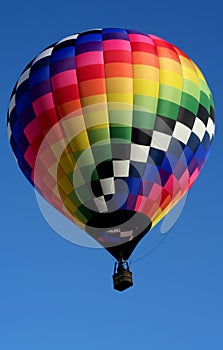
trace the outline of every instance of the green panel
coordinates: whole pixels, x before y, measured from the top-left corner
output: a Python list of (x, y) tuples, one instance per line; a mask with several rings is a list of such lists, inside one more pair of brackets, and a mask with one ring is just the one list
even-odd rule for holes
[(177, 120), (178, 115), (179, 111), (179, 105), (173, 103), (168, 101), (162, 100), (160, 99), (159, 101), (157, 114), (161, 116), (167, 117), (174, 120)]
[(124, 124), (130, 126), (132, 125), (132, 117), (133, 111), (131, 110), (109, 110), (109, 123), (119, 123)]
[(89, 183), (93, 180), (97, 180), (99, 179), (96, 169), (96, 167), (95, 162), (94, 164), (87, 166), (81, 168), (81, 173), (86, 183)]
[(206, 109), (210, 114), (210, 100), (208, 96), (203, 92), (201, 90), (200, 97), (200, 102)]
[(187, 93), (193, 96), (199, 101), (200, 94), (200, 90), (198, 86), (194, 83), (191, 81), (187, 79), (184, 79), (183, 82), (183, 92)]
[(134, 105), (145, 109), (145, 111), (156, 114), (158, 99), (154, 97), (141, 95), (134, 95)]
[(155, 121), (156, 117), (156, 115), (148, 112), (136, 111), (134, 111), (133, 118), (133, 127), (138, 128), (140, 128), (148, 130), (153, 130), (154, 128)]
[(74, 159), (77, 161), (77, 160), (85, 150), (86, 149), (84, 149), (79, 151), (73, 152)]
[(116, 144), (123, 145), (132, 143), (131, 142), (131, 140), (127, 139), (122, 139), (124, 138), (119, 139), (121, 138), (118, 139), (114, 138), (116, 139), (111, 139), (111, 145)]
[[(79, 208), (75, 213), (76, 216), (81, 219), (82, 222), (87, 222), (92, 216), (92, 214), (89, 209), (82, 204), (81, 205)], [(82, 220), (83, 217), (85, 221)]]
[(111, 141), (109, 138), (109, 144), (104, 144), (104, 141), (103, 144), (97, 144), (95, 147), (93, 144), (92, 149), (92, 151), (94, 158), (96, 164), (98, 164), (102, 162), (102, 161), (109, 160), (112, 158), (111, 145)]
[(164, 100), (165, 100), (176, 103), (176, 104), (180, 105), (181, 97), (182, 90), (178, 90), (180, 89), (167, 85), (163, 84), (160, 84), (159, 91), (159, 99)]
[(75, 206), (79, 206), (81, 204), (79, 198), (77, 196), (75, 191), (73, 189), (73, 191), (69, 193), (68, 197)]
[(99, 180), (98, 172), (97, 171), (96, 167), (95, 167), (92, 172), (91, 177), (91, 182)]
[(214, 102), (212, 94), (210, 92), (210, 104), (214, 109)]
[(67, 176), (70, 182), (73, 184), (73, 172), (69, 173), (68, 172)]
[(181, 106), (190, 111), (195, 115), (196, 115), (198, 110), (199, 104), (199, 102), (192, 96), (191, 95), (184, 92), (182, 94)]
[(94, 195), (87, 185), (86, 183), (85, 185), (83, 185), (79, 187), (78, 186), (78, 190), (77, 188), (76, 191), (82, 203), (85, 203), (91, 199)]
[(84, 215), (80, 210), (76, 210), (74, 214), (72, 215), (82, 223), (86, 224), (86, 223), (91, 217), (89, 212), (88, 216), (89, 214), (89, 218)]
[(210, 94), (210, 90), (207, 84), (201, 79), (199, 79), (201, 91), (202, 91), (208, 95)]
[(77, 164), (78, 162), (78, 167), (80, 168), (91, 165), (95, 163), (91, 148), (87, 148), (87, 149), (78, 152), (74, 152), (74, 156), (76, 160)]
[(124, 139), (130, 141), (131, 141), (132, 129), (132, 127), (117, 127), (111, 126), (110, 129), (110, 135), (111, 139)]
[(97, 129), (89, 129), (87, 130), (90, 144), (94, 144), (95, 143), (103, 140), (111, 138), (110, 137), (109, 132), (109, 128), (99, 128)]

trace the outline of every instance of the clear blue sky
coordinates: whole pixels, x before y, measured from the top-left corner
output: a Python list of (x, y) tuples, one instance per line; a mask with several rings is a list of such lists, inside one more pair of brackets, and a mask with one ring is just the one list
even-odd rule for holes
[[(1, 84), (0, 125), (1, 173), (0, 286), (0, 350), (38, 350), (133, 349), (172, 350), (223, 349), (223, 232), (221, 219), (223, 206), (222, 173), (223, 126), (222, 71), (223, 48), (222, 43), (222, 13), (217, 0), (210, 2), (189, 0), (185, 2), (175, 1), (88, 1), (19, 1), (5, 2), (1, 10), (1, 63), (0, 68)], [(158, 35), (180, 47), (195, 61), (204, 72), (213, 93), (216, 107), (217, 133), (210, 157), (199, 178), (189, 193), (182, 215), (163, 244), (146, 258), (133, 265), (135, 287), (121, 294), (112, 289), (111, 275), (113, 268), (113, 258), (103, 250), (78, 247), (68, 242), (55, 233), (44, 219), (38, 207), (33, 190), (16, 165), (7, 139), (6, 118), (8, 102), (13, 86), (26, 64), (38, 53), (50, 44), (68, 35), (96, 27), (117, 27), (130, 28)], [(133, 259), (138, 259), (151, 249), (149, 237), (145, 239), (136, 250)], [(152, 235), (160, 235), (160, 225), (153, 230)]]

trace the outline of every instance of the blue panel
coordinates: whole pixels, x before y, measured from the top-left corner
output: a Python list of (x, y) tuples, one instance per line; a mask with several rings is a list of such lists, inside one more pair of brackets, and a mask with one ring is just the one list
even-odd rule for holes
[(198, 137), (192, 132), (187, 144), (188, 148), (189, 147), (194, 153), (198, 147), (200, 143), (200, 141)]
[(207, 131), (206, 131), (202, 141), (202, 145), (203, 144), (205, 149), (207, 149), (210, 145), (210, 137)]
[(32, 105), (31, 104), (21, 112), (22, 113), (18, 115), (18, 119), (23, 128), (25, 128), (32, 120), (36, 118), (35, 114), (34, 113)]
[(102, 42), (96, 41), (92, 42), (90, 42), (84, 43), (79, 45), (77, 41), (76, 50), (76, 55), (77, 55), (88, 52), (95, 51), (101, 51), (103, 50), (102, 46)]
[(23, 128), (19, 122), (18, 119), (12, 128), (12, 131), (15, 142), (18, 143), (19, 138), (20, 136), (23, 132)]
[(134, 210), (135, 208), (136, 203), (138, 196), (138, 194), (132, 194), (130, 193), (127, 200), (126, 207), (129, 210)]
[(96, 33), (92, 32), (94, 33), (87, 33), (83, 35), (79, 36), (78, 35), (77, 42), (78, 44), (87, 43), (87, 42), (96, 41), (102, 41), (102, 34), (100, 33)]
[(166, 152), (160, 150), (152, 147), (150, 147), (149, 155), (148, 160), (148, 162), (153, 164), (157, 166), (161, 166), (166, 155)]
[(142, 182), (142, 179), (140, 178), (129, 177), (128, 183), (129, 191), (130, 194), (138, 194), (139, 192), (140, 187)]
[(194, 153), (187, 145), (184, 149), (184, 151), (181, 156), (180, 159), (182, 161), (185, 163), (185, 159), (187, 163), (187, 166), (191, 161), (194, 155)]
[(172, 138), (168, 149), (168, 153), (170, 153), (175, 156), (175, 157), (180, 158), (185, 147), (185, 145), (177, 139), (173, 137)]
[(189, 174), (192, 175), (198, 164), (196, 158), (193, 158), (188, 167)]
[(168, 152), (166, 152), (166, 154), (162, 164), (161, 167), (170, 173), (172, 173), (172, 172), (176, 165), (178, 161), (178, 157), (177, 159), (175, 156)]
[(126, 31), (121, 29), (116, 29), (113, 28), (109, 29), (103, 29), (102, 32), (103, 41), (108, 40), (116, 39), (127, 40), (129, 41), (128, 35)]
[(22, 133), (19, 138), (17, 146), (19, 150), (22, 154), (24, 154), (29, 146), (29, 143), (27, 139), (23, 133)]
[(129, 169), (129, 176), (131, 177), (135, 177), (142, 178), (145, 170), (146, 164), (144, 163), (133, 161), (131, 161)]
[(159, 175), (158, 173), (157, 177), (155, 181), (156, 183), (162, 185), (160, 186), (164, 186), (172, 173), (172, 169), (170, 172), (165, 170), (166, 169), (160, 168), (159, 171)]
[(138, 173), (138, 175), (132, 175), (132, 171), (130, 174), (131, 175), (134, 177), (140, 177), (142, 178), (146, 168), (146, 163), (137, 162), (135, 161), (131, 161), (130, 168), (131, 171), (131, 166), (133, 166), (136, 170)]
[(20, 152), (20, 149), (19, 151), (18, 146), (15, 151), (15, 155), (17, 159), (19, 166), (24, 160), (24, 154)]
[(126, 195), (116, 194), (116, 206), (117, 210), (120, 209), (124, 209), (126, 206)]
[(19, 98), (27, 92), (28, 89), (29, 91), (29, 79), (26, 79), (23, 83), (19, 85), (19, 86), (16, 90), (16, 96), (17, 100)]
[(28, 90), (26, 93), (16, 100), (16, 109), (18, 114), (21, 114), (26, 108), (30, 106), (31, 102), (30, 98), (30, 94)]
[(187, 168), (187, 164), (186, 166), (184, 161), (184, 163), (179, 160), (178, 164), (176, 166), (173, 171), (173, 175), (179, 180)]
[(129, 34), (137, 34), (142, 35), (148, 37), (148, 35), (146, 33), (135, 30), (131, 30), (127, 29), (126, 32)]
[(30, 94), (32, 101), (34, 101), (40, 97), (52, 91), (51, 84), (49, 79), (47, 79), (34, 86), (34, 87), (30, 89)]
[(148, 197), (149, 194), (153, 186), (153, 182), (147, 181), (148, 180), (143, 180), (140, 187), (139, 191), (139, 195), (146, 197)]
[(51, 76), (55, 75), (64, 71), (71, 70), (76, 68), (75, 61), (76, 60), (72, 57), (73, 58), (68, 58), (61, 60), (57, 62), (56, 62), (50, 66), (50, 70)]
[(157, 177), (158, 172), (158, 168), (155, 166), (151, 164), (146, 164), (146, 167), (145, 171), (143, 175), (143, 179), (147, 180), (151, 182), (154, 182)]
[(49, 79), (50, 74), (49, 73), (49, 66), (46, 67), (43, 67), (37, 71), (33, 73), (32, 74), (32, 70), (30, 76), (30, 86), (31, 88), (37, 84), (45, 80)]
[(50, 60), (51, 56), (46, 56), (33, 63), (33, 65), (31, 67), (30, 74), (33, 74), (41, 69), (41, 68), (48, 67), (50, 63)]
[(57, 51), (53, 51), (50, 59), (50, 63), (54, 63), (63, 59), (67, 58), (74, 57), (75, 53), (75, 51), (74, 47), (65, 47), (67, 48), (63, 48)]
[(16, 110), (16, 106), (11, 110), (10, 117), (10, 125), (12, 129), (13, 126), (16, 122), (18, 118), (17, 112)]
[(199, 164), (201, 161), (203, 157), (204, 159), (205, 153), (205, 152), (204, 148), (202, 144), (200, 144), (196, 152), (195, 156)]

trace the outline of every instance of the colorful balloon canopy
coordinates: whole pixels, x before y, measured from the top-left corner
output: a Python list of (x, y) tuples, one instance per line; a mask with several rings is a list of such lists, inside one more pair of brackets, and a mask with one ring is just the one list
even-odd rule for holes
[(193, 61), (177, 47), (156, 36), (132, 30), (114, 29), (97, 29), (70, 36), (52, 45), (43, 51), (27, 66), (16, 84), (11, 97), (8, 114), (8, 127), (11, 146), (20, 167), (27, 179), (34, 185), (44, 198), (68, 218), (92, 236), (117, 259), (128, 259), (137, 243), (185, 194), (197, 178), (207, 158), (214, 133), (214, 108), (212, 96), (204, 77)]

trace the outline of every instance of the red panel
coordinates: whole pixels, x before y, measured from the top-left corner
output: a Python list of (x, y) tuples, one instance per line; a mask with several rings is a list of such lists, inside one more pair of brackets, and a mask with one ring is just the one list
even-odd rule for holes
[(77, 72), (78, 74), (78, 82), (80, 82), (88, 80), (104, 78), (104, 65), (98, 64), (94, 64), (96, 65), (91, 65), (78, 68)]
[(132, 63), (132, 57), (130, 52), (121, 50), (111, 50), (113, 51), (108, 51), (104, 52), (104, 61), (107, 63), (119, 62)]

